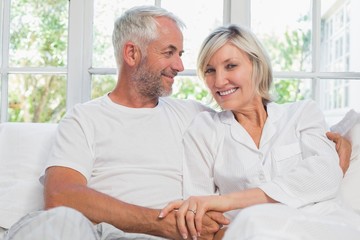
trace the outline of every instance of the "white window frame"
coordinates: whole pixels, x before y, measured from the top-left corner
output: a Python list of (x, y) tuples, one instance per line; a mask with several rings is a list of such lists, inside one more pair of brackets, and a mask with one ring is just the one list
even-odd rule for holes
[[(117, 69), (107, 68), (91, 68), (92, 30), (92, 26), (93, 0), (78, 0), (76, 1), (71, 1), (70, 8), (75, 10), (70, 12), (70, 18), (79, 18), (83, 15), (83, 19), (77, 19), (79, 24), (82, 23), (87, 34), (85, 38), (80, 36), (81, 32), (77, 28), (70, 23), (68, 27), (76, 29), (73, 31), (69, 30), (69, 59), (72, 59), (71, 54), (76, 53), (77, 56), (83, 55), (84, 61), (75, 61), (76, 67), (70, 70), (70, 61), (69, 64), (68, 102), (68, 108), (79, 102), (83, 102), (90, 99), (91, 74), (115, 74)], [(360, 79), (360, 72), (320, 72), (320, 37), (321, 27), (320, 23), (321, 15), (320, 9), (321, 5), (321, 1), (315, 0), (312, 3), (312, 13), (313, 17), (312, 28), (312, 72), (306, 72), (291, 71), (283, 72), (274, 72), (274, 78), (289, 78), (314, 79), (314, 99), (319, 101), (320, 97), (318, 80), (323, 79)], [(224, 0), (224, 24), (233, 23), (242, 25), (251, 28), (251, 0)], [(187, 75), (196, 76), (196, 69), (187, 69), (179, 75)], [(83, 43), (84, 49), (79, 52), (81, 48), (80, 44), (73, 43), (71, 36), (74, 36), (76, 40), (83, 39)], [(70, 83), (72, 79), (79, 79), (83, 78), (82, 89), (80, 83)], [(155, 5), (161, 5), (161, 0), (157, 0)], [(75, 73), (81, 69), (87, 69), (86, 71)], [(83, 14), (78, 14), (82, 12)]]
[[(110, 68), (92, 68), (92, 40), (93, 14), (94, 0), (69, 0), (68, 64), (66, 68), (9, 68), (8, 64), (9, 44), (9, 37), (10, 1), (6, 0), (1, 0), (2, 20), (1, 18), (2, 46), (1, 83), (1, 117), (0, 122), (7, 122), (8, 100), (8, 73), (67, 73), (67, 93), (66, 106), (67, 110), (71, 109), (75, 104), (88, 101), (91, 97), (91, 79), (93, 74), (116, 74), (116, 69)], [(360, 72), (320, 72), (320, 24), (321, 14), (320, 9), (321, 0), (312, 0), (312, 13), (313, 17), (312, 28), (312, 72), (274, 72), (274, 78), (288, 78), (313, 79), (314, 100), (320, 101), (320, 91), (318, 82), (322, 79), (356, 79), (360, 80)], [(223, 20), (224, 24), (233, 23), (242, 25), (251, 28), (251, 0), (223, 0), (224, 5)], [(195, 69), (187, 69), (179, 75), (196, 76)], [(161, 6), (161, 0), (155, 0), (155, 5)]]

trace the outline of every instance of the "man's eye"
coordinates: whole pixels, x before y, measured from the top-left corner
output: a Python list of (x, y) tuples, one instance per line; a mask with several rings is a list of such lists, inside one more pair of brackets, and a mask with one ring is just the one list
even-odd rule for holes
[(169, 57), (173, 55), (175, 53), (172, 51), (168, 51), (164, 53), (166, 54), (165, 55)]

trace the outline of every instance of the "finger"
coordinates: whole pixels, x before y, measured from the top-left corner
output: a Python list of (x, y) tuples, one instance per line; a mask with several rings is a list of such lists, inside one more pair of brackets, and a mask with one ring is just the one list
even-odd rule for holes
[(230, 220), (223, 215), (222, 213), (214, 211), (209, 211), (205, 213), (207, 214), (206, 215), (210, 217), (213, 220), (219, 224), (223, 225), (227, 225), (230, 224)]
[(342, 136), (341, 138), (340, 134), (332, 132), (327, 132), (326, 134), (329, 140), (333, 141), (335, 143), (335, 147), (337, 151), (339, 150), (342, 140)]
[(181, 205), (183, 202), (183, 200), (177, 200), (172, 202), (171, 202), (161, 210), (159, 216), (157, 217), (162, 218), (163, 218), (167, 216), (169, 212), (173, 211), (174, 209), (178, 209)]
[(198, 206), (195, 218), (195, 224), (197, 232), (197, 236), (200, 236), (200, 234), (202, 231), (202, 224), (203, 218), (206, 212), (206, 209), (202, 207), (200, 207)]
[(336, 143), (341, 139), (340, 136), (340, 134), (333, 132), (327, 132), (326, 135), (328, 138), (330, 140)]
[(197, 230), (195, 226), (195, 217), (197, 214), (196, 205), (189, 205), (192, 206), (188, 208), (186, 215), (186, 224), (189, 231), (189, 233), (192, 238), (192, 239), (196, 239), (198, 235)]
[(183, 239), (187, 239), (188, 233), (185, 220), (185, 217), (187, 213), (188, 207), (188, 201), (185, 201), (179, 208), (177, 212), (176, 213), (176, 223), (179, 231), (183, 238)]

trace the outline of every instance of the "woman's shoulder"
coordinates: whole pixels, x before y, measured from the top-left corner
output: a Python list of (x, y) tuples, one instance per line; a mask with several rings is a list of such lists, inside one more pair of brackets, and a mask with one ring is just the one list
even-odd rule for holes
[(215, 112), (202, 112), (196, 115), (195, 120), (197, 122), (204, 123), (204, 122), (209, 124), (210, 125), (217, 125), (222, 123), (226, 123), (228, 119), (232, 119), (233, 117), (233, 113), (232, 115), (231, 111), (223, 111), (217, 112), (213, 111)]
[(299, 125), (304, 125), (308, 126), (310, 124), (314, 124), (318, 125), (318, 124), (326, 126), (324, 115), (317, 103), (313, 100), (303, 100), (291, 103), (281, 104), (273, 104), (269, 105), (269, 109), (268, 114), (272, 117), (273, 121), (277, 121), (283, 124), (287, 122), (291, 122), (296, 123)]
[(224, 129), (224, 125), (222, 123), (220, 118), (223, 113), (221, 112), (202, 112), (197, 114), (188, 128), (184, 135), (184, 139), (192, 139), (192, 140), (207, 146), (213, 146), (210, 148), (216, 150), (220, 143), (221, 143), (225, 133)]
[(195, 117), (193, 121), (192, 125), (206, 125), (211, 126), (215, 125), (218, 121), (219, 115), (218, 117), (219, 113), (217, 112), (205, 112), (198, 113)]
[(305, 99), (307, 100), (302, 100), (294, 102), (280, 104), (276, 103), (273, 102), (268, 105), (268, 108), (271, 108), (277, 111), (287, 112), (289, 114), (293, 114), (297, 112), (301, 112), (313, 110), (319, 110), (319, 108), (317, 104), (314, 100), (310, 99)]

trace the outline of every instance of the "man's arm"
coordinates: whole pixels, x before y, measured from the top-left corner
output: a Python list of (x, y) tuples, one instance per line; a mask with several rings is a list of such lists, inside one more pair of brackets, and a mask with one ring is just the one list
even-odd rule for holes
[[(177, 229), (175, 212), (171, 212), (166, 218), (160, 219), (159, 216), (160, 210), (152, 209), (131, 204), (126, 203), (117, 199), (87, 187), (87, 182), (84, 176), (78, 172), (70, 168), (62, 167), (49, 167), (46, 172), (44, 184), (45, 209), (61, 206), (65, 206), (73, 208), (79, 211), (94, 223), (106, 222), (126, 232), (137, 233), (141, 233), (175, 239), (183, 239)], [(214, 213), (204, 219), (204, 228), (201, 234), (202, 239), (212, 239), (214, 235), (219, 229), (219, 224), (227, 224), (226, 218), (220, 213)]]
[(331, 132), (327, 132), (326, 134), (328, 138), (336, 144), (336, 150), (339, 156), (339, 163), (344, 175), (348, 169), (350, 164), (350, 160), (352, 149), (351, 143), (346, 139), (339, 134), (337, 133)]
[(107, 195), (99, 192), (87, 187), (87, 182), (84, 176), (78, 172), (72, 169), (64, 167), (49, 167), (46, 172), (44, 186), (45, 208), (47, 209), (59, 206), (65, 206), (73, 208), (81, 212), (94, 223), (106, 222), (126, 232), (132, 232), (141, 233), (159, 236), (176, 239), (180, 239), (181, 237), (177, 230), (176, 225), (175, 214), (173, 213), (165, 219), (158, 219), (159, 210), (151, 209), (126, 203)]

